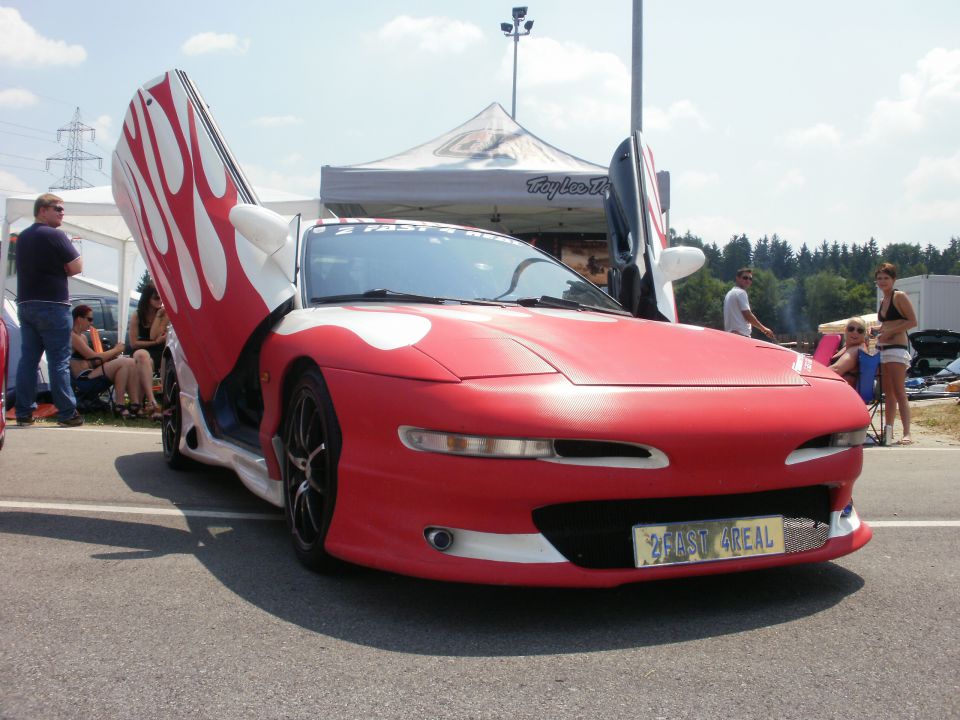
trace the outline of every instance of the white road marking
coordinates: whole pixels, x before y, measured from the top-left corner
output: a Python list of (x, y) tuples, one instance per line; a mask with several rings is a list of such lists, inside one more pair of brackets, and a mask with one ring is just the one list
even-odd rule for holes
[(0, 508), (31, 510), (52, 510), (74, 512), (90, 512), (95, 513), (170, 516), (189, 518), (225, 519), (242, 520), (282, 520), (283, 516), (280, 512), (274, 513), (251, 513), (205, 510), (197, 510), (141, 506), (120, 506), (71, 503), (31, 502), (19, 501), (6, 501), (0, 500)]
[(872, 521), (868, 519), (864, 519), (867, 524), (872, 528), (881, 527), (960, 527), (960, 520), (882, 520)]
[(119, 428), (105, 427), (85, 426), (77, 428), (60, 428), (55, 423), (45, 424), (38, 424), (28, 427), (19, 427), (9, 424), (7, 426), (7, 430), (13, 430), (19, 432), (40, 430), (43, 431), (49, 431), (54, 430), (58, 431), (69, 429), (71, 434), (97, 432), (97, 433), (160, 436), (161, 432), (160, 428), (123, 429)]

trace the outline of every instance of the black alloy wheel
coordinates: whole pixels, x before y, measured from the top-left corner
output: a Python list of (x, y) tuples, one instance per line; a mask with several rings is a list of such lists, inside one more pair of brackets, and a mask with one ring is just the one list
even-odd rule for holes
[(341, 445), (341, 436), (330, 397), (319, 370), (310, 369), (301, 376), (292, 393), (286, 409), (283, 424), (283, 455), (282, 471), (285, 515), (295, 551), (301, 563), (316, 572), (330, 572), (340, 568), (341, 563), (325, 551), (325, 540), (332, 520), (336, 498), (337, 480), (336, 474)]
[(180, 403), (180, 388), (172, 356), (165, 356), (162, 362), (162, 422), (161, 426), (163, 454), (168, 465), (175, 470), (185, 469), (192, 464), (190, 460), (181, 453), (179, 448), (182, 432), (182, 411)]

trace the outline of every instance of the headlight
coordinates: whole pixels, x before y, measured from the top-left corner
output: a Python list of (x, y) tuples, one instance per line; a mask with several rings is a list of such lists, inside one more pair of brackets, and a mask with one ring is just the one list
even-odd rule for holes
[(865, 443), (867, 434), (867, 427), (858, 430), (836, 433), (830, 436), (830, 447), (854, 447), (863, 445)]
[(498, 458), (531, 459), (554, 457), (553, 442), (549, 440), (481, 436), (450, 433), (403, 426), (399, 428), (399, 436), (404, 445), (412, 450), (441, 453), (463, 456)]

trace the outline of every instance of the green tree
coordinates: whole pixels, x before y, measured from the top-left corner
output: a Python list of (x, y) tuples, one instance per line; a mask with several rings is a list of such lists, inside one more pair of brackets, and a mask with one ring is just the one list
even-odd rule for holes
[(719, 329), (723, 328), (722, 308), (724, 296), (727, 290), (726, 284), (714, 277), (709, 267), (705, 267), (692, 275), (673, 284), (680, 322)]
[(137, 292), (142, 292), (145, 286), (154, 284), (151, 276), (149, 270), (145, 269), (138, 282), (136, 289)]
[(754, 280), (749, 289), (750, 306), (752, 311), (764, 325), (772, 326), (775, 332), (783, 332), (775, 324), (778, 314), (778, 307), (780, 303), (780, 283), (774, 274), (770, 271), (754, 267), (753, 272)]
[(823, 271), (809, 277), (804, 280), (806, 300), (806, 310), (805, 314), (814, 329), (819, 324), (848, 316), (847, 287), (847, 281), (842, 277), (833, 273)]
[(732, 281), (740, 267), (750, 267), (752, 260), (752, 248), (749, 240), (746, 235), (733, 236), (722, 249), (722, 267), (720, 278), (724, 281)]

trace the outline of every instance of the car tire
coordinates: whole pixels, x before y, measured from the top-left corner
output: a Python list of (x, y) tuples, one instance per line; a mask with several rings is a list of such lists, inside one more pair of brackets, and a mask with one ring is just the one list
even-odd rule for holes
[(333, 572), (342, 569), (342, 563), (327, 553), (325, 546), (326, 537), (333, 517), (337, 488), (337, 468), (341, 446), (341, 436), (330, 396), (319, 370), (309, 369), (299, 378), (290, 396), (284, 417), (282, 434), (283, 446), (282, 480), (285, 516), (296, 555), (301, 563), (312, 570), (323, 573)]
[(162, 405), (163, 409), (161, 428), (163, 453), (168, 466), (175, 470), (182, 470), (191, 467), (193, 463), (185, 456), (179, 450), (182, 433), (182, 410), (180, 402), (180, 388), (173, 359), (167, 356), (162, 363)]

